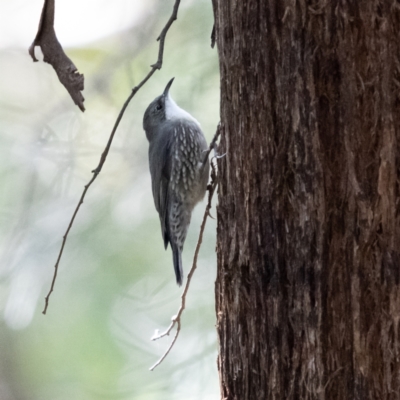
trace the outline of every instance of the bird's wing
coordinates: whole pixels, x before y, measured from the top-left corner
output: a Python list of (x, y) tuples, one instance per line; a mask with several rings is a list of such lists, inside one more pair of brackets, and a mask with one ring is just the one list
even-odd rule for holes
[(166, 134), (169, 132), (164, 132), (164, 135), (150, 144), (149, 157), (150, 170), (152, 181), (152, 189), (155, 206), (157, 211), (158, 211), (161, 224), (162, 234), (164, 241), (165, 248), (167, 248), (170, 239), (168, 221), (168, 205), (170, 194), (169, 185), (171, 174), (171, 159), (170, 154), (171, 148), (170, 137)]

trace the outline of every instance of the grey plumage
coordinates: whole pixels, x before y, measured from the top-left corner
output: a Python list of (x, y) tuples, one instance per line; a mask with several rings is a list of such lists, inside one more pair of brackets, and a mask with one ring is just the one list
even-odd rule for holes
[(149, 144), (149, 163), (152, 182), (152, 189), (155, 206), (159, 214), (165, 249), (170, 242), (173, 255), (173, 260), (177, 283), (181, 286), (183, 277), (182, 261), (181, 256), (191, 218), (191, 214), (194, 207), (203, 198), (206, 191), (209, 174), (209, 161), (203, 164), (207, 143), (199, 124), (190, 114), (178, 107), (169, 94), (169, 89), (173, 81), (173, 78), (165, 88), (164, 93), (156, 98), (148, 107), (144, 115), (143, 125)]

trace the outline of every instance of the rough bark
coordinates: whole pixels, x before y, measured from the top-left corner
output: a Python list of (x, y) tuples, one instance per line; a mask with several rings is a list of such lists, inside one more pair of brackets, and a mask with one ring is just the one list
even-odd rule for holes
[(400, 395), (400, 211), (399, 199), (400, 163), (400, 2), (395, 0), (336, 1), (286, 0), (214, 0), (215, 34), (219, 54), (221, 77), (221, 152), (227, 155), (219, 161), (219, 194), (217, 242), (218, 264), (216, 300), (221, 398), (230, 400), (287, 399), (398, 399)]

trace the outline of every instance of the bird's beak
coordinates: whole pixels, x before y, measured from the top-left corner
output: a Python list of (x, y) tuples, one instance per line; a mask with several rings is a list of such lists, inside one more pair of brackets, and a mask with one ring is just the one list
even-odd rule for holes
[(174, 80), (174, 78), (172, 78), (168, 83), (163, 93), (164, 96), (167, 96), (169, 92), (169, 90)]

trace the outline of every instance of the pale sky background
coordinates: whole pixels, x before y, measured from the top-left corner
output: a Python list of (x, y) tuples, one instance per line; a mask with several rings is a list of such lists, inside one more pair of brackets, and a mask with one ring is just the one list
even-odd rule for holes
[[(152, 11), (153, 0), (62, 0), (56, 0), (56, 6), (55, 25), (57, 37), (64, 47), (81, 46), (107, 36), (118, 31), (126, 29)], [(0, 48), (15, 47), (29, 47), (35, 37), (37, 31), (44, 0), (0, 0)]]

